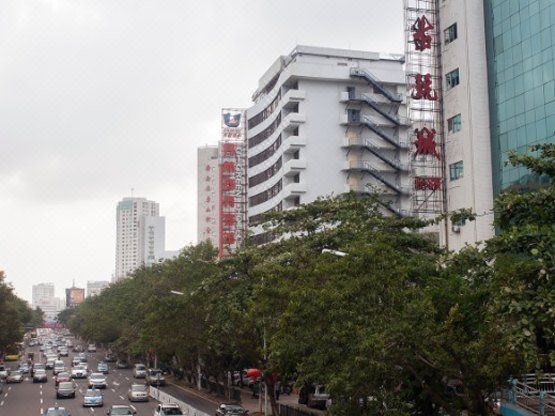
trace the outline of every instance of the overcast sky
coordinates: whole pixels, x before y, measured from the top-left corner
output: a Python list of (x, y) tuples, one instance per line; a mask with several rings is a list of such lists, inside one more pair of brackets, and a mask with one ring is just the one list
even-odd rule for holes
[(173, 0), (1, 0), (0, 11), (0, 270), (4, 270), (19, 296), (30, 301), (32, 284), (54, 282), (58, 297), (73, 283), (84, 288), (88, 280), (110, 280), (115, 268), (115, 215), (117, 202), (127, 196), (145, 197), (159, 203), (161, 215), (166, 217), (166, 250), (177, 250), (196, 242), (196, 148), (206, 144), (217, 144), (220, 132), (219, 115), (222, 107), (249, 107), (260, 77), (279, 55), (289, 54), (297, 44), (385, 52), (403, 53), (402, 0), (209, 0), (199, 1)]

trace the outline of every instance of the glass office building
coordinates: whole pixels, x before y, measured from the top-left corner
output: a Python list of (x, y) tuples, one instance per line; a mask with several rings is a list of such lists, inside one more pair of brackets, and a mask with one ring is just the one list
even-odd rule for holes
[(504, 165), (509, 151), (528, 152), (527, 145), (554, 142), (555, 136), (555, 0), (484, 0), (489, 87), (492, 149), (493, 185), (495, 195), (509, 187), (518, 187), (529, 188), (541, 181), (522, 168), (516, 168)]

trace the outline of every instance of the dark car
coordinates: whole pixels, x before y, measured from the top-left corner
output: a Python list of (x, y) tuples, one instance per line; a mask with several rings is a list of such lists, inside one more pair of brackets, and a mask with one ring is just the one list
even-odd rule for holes
[(42, 382), (47, 382), (48, 380), (46, 370), (42, 369), (36, 369), (33, 376), (33, 383)]
[(222, 403), (216, 411), (215, 416), (244, 416), (248, 415), (248, 410), (237, 404), (229, 403)]
[(128, 405), (112, 405), (108, 411), (105, 413), (109, 416), (118, 416), (135, 415), (137, 410), (133, 407)]
[(56, 388), (56, 398), (75, 398), (76, 394), (76, 388), (75, 384), (71, 381), (67, 382), (60, 382)]
[(125, 369), (129, 368), (129, 363), (127, 361), (123, 360), (117, 360), (116, 365), (117, 368), (120, 369)]

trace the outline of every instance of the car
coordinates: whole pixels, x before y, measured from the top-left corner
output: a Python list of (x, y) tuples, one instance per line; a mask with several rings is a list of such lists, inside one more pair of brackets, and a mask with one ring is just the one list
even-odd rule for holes
[(111, 352), (108, 352), (105, 354), (104, 361), (108, 363), (109, 362), (116, 362), (117, 359), (115, 354)]
[(72, 381), (68, 381), (66, 382), (60, 382), (56, 388), (56, 398), (75, 398), (76, 394), (76, 387), (74, 382)]
[(330, 396), (325, 390), (325, 386), (320, 384), (314, 385), (308, 395), (306, 406), (313, 408), (317, 408), (322, 410), (326, 410)]
[(98, 363), (97, 367), (97, 371), (102, 373), (107, 374), (109, 373), (109, 367), (107, 363), (102, 361)]
[(136, 378), (146, 378), (147, 372), (146, 366), (143, 364), (138, 363), (134, 365), (133, 372), (133, 377)]
[(10, 370), (6, 378), (6, 383), (20, 383), (23, 381), (24, 377), (23, 373), (19, 370)]
[(97, 350), (95, 344), (89, 344), (87, 348), (87, 351), (90, 353), (95, 353)]
[(148, 401), (149, 399), (149, 389), (148, 385), (144, 384), (140, 384), (134, 383), (129, 388), (127, 396), (130, 401)]
[(73, 352), (83, 352), (83, 347), (79, 344), (78, 344), (73, 347)]
[(18, 370), (22, 372), (24, 374), (29, 374), (30, 372), (30, 365), (26, 363), (21, 363), (18, 368)]
[(103, 402), (103, 393), (99, 390), (92, 388), (94, 389), (87, 389), (87, 390), (84, 395), (83, 400), (83, 407), (102, 407), (104, 403)]
[(3, 380), (7, 378), (8, 374), (8, 370), (4, 365), (0, 365), (0, 380)]
[(37, 369), (34, 371), (33, 378), (33, 383), (42, 382), (47, 382), (48, 380), (47, 374), (45, 369)]
[(59, 355), (62, 356), (67, 357), (69, 354), (69, 352), (67, 348), (61, 348), (59, 351)]
[(4, 358), (5, 361), (18, 361), (20, 357), (20, 355), (18, 354), (6, 354)]
[(86, 378), (88, 373), (88, 369), (84, 366), (82, 365), (81, 365), (74, 367), (71, 371), (71, 376), (73, 379), (82, 378)]
[(221, 403), (215, 413), (216, 416), (244, 416), (248, 415), (248, 411), (240, 405), (232, 403)]
[(73, 357), (72, 362), (72, 366), (76, 366), (80, 364), (81, 362), (80, 358), (78, 357)]
[(66, 371), (58, 373), (56, 376), (53, 377), (55, 384), (56, 385), (57, 385), (61, 382), (64, 382), (71, 381), (71, 374), (68, 372)]
[(46, 362), (45, 367), (47, 369), (54, 369), (54, 365), (56, 360), (51, 358), (48, 358)]
[(133, 407), (128, 405), (112, 405), (108, 411), (105, 413), (109, 416), (131, 415), (135, 415), (137, 410)]
[(88, 359), (86, 353), (82, 352), (80, 353), (79, 353), (77, 357), (79, 358), (81, 362), (87, 362)]
[(117, 368), (120, 369), (125, 369), (129, 368), (129, 363), (127, 361), (123, 360), (117, 360), (116, 365)]
[(107, 386), (106, 377), (103, 373), (99, 373), (97, 372), (95, 373), (91, 373), (88, 379), (88, 387), (91, 388), (101, 388), (105, 389)]
[(57, 407), (53, 407), (47, 408), (43, 414), (43, 416), (71, 416), (71, 414), (68, 410), (63, 407), (55, 406)]
[(165, 377), (163, 375), (162, 370), (154, 368), (150, 368), (152, 369), (148, 369), (146, 377), (146, 382), (152, 386), (164, 386), (166, 383)]
[(65, 365), (63, 361), (62, 360), (58, 360), (54, 362), (53, 373), (55, 375), (56, 375), (61, 372), (66, 371)]
[(34, 375), (34, 372), (38, 369), (46, 369), (45, 365), (41, 363), (34, 363), (32, 366), (31, 370), (31, 374)]
[(172, 403), (163, 403), (157, 405), (154, 412), (154, 416), (179, 416), (184, 414), (179, 406), (179, 405)]

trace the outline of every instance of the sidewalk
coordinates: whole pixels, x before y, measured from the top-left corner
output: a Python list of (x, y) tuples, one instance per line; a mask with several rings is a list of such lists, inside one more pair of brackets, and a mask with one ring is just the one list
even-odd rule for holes
[[(168, 382), (180, 388), (202, 397), (207, 400), (215, 403), (215, 409), (218, 404), (226, 402), (236, 402), (236, 400), (230, 400), (226, 397), (220, 395), (215, 392), (210, 392), (206, 389), (199, 390), (195, 387), (190, 385), (186, 380), (180, 380), (174, 377), (168, 377)], [(264, 415), (264, 394), (261, 395), (261, 399), (252, 397), (252, 391), (247, 388), (240, 389), (241, 397), (240, 404), (249, 411), (249, 415), (252, 416)], [(299, 407), (297, 394), (291, 393), (290, 395), (284, 394), (280, 394), (278, 404), (288, 405), (294, 407)], [(269, 397), (268, 396), (267, 408), (269, 416), (271, 413), (271, 406)]]

